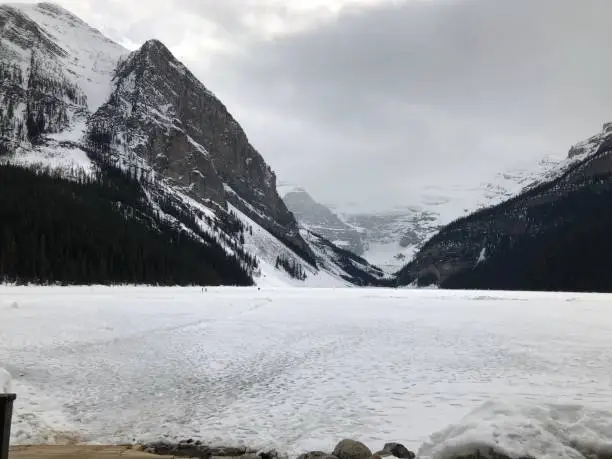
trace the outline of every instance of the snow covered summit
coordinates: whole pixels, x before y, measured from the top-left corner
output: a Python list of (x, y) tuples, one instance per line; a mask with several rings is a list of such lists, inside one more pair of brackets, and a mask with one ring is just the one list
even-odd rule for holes
[[(239, 257), (256, 278), (270, 267), (286, 282), (295, 282), (291, 272), (307, 272), (306, 279), (326, 276), (337, 285), (344, 285), (348, 276), (338, 277), (335, 271), (323, 274), (312, 246), (302, 236), (297, 222), (276, 192), (276, 176), (260, 154), (250, 143), (245, 133), (223, 104), (159, 40), (150, 40), (131, 53), (63, 8), (49, 3), (0, 5), (0, 75), (0, 163), (27, 166), (35, 164), (62, 170), (66, 176), (82, 177), (81, 172), (90, 177), (97, 177), (113, 168), (124, 171), (128, 180), (136, 180), (148, 202), (139, 212), (145, 212), (151, 219), (169, 221), (179, 233), (186, 231), (195, 239), (203, 231), (202, 243), (211, 244), (210, 237), (230, 257)], [(268, 234), (271, 238), (255, 237), (253, 227)]]

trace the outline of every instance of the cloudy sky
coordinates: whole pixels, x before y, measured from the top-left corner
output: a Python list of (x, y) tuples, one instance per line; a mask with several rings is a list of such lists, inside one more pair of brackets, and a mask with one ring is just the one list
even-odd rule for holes
[(612, 67), (610, 63), (612, 2), (608, 0), (152, 0), (139, 0), (61, 0), (57, 1), (126, 46), (135, 47), (149, 38), (160, 38), (229, 107), (262, 155), (274, 167), (280, 180), (305, 186), (321, 202), (340, 204), (353, 200), (366, 208), (380, 208), (409, 203), (424, 186), (452, 184), (475, 184), (508, 167), (548, 155), (564, 156), (572, 144), (599, 131), (603, 121), (612, 120)]

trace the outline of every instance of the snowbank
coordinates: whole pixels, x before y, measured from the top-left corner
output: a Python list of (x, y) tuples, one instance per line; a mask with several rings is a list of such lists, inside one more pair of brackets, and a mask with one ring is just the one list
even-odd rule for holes
[(526, 457), (536, 457), (540, 459), (583, 459), (592, 455), (612, 451), (612, 410), (593, 409), (578, 405), (545, 405), (521, 402), (515, 403), (500, 403), (488, 402), (464, 418), (461, 422), (433, 435), (421, 448), (418, 453), (419, 458), (446, 459), (474, 454), (478, 451), (485, 455), (491, 450), (511, 458)]
[(0, 393), (11, 393), (12, 391), (12, 377), (10, 373), (5, 369), (1, 367), (0, 368)]

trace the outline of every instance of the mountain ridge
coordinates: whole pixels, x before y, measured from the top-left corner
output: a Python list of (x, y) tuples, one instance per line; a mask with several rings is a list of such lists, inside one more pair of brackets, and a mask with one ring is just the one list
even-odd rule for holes
[[(426, 242), (447, 224), (470, 213), (502, 202), (541, 182), (552, 179), (559, 168), (568, 166), (574, 159), (561, 159), (548, 155), (539, 160), (519, 163), (496, 174), (489, 180), (474, 186), (443, 184), (426, 188), (407, 199), (407, 205), (384, 211), (364, 211), (350, 206), (326, 205), (315, 202), (303, 187), (283, 183), (278, 187), (289, 208), (293, 211), (300, 224), (320, 234), (366, 259), (373, 265), (381, 267), (389, 274), (393, 274), (405, 266)], [(353, 244), (350, 236), (358, 239), (357, 249)]]
[(300, 187), (289, 187), (285, 185), (280, 185), (282, 199), (295, 216), (301, 225), (314, 233), (319, 234), (340, 247), (349, 250), (357, 256), (361, 256), (365, 248), (362, 239), (361, 233), (343, 220), (326, 206), (315, 201), (305, 189)]
[(612, 130), (607, 122), (600, 133), (570, 148), (567, 158), (547, 174), (544, 180), (529, 185), (519, 194), (497, 205), (486, 208), (452, 222), (426, 243), (413, 261), (398, 272), (399, 285), (436, 285), (453, 288), (595, 291), (610, 291), (607, 279), (612, 267), (607, 261), (612, 252), (607, 236), (612, 227), (607, 210), (612, 194)]
[[(102, 168), (116, 167), (142, 187), (152, 214), (172, 222), (176, 231), (190, 235), (205, 244), (219, 244), (231, 258), (247, 249), (258, 258), (257, 267), (249, 266), (250, 274), (257, 278), (281, 259), (284, 264), (309, 273), (300, 283), (306, 286), (314, 278), (321, 277), (339, 285), (347, 280), (328, 268), (320, 269), (313, 249), (303, 238), (298, 224), (276, 192), (276, 176), (225, 106), (157, 39), (148, 40), (137, 50), (129, 52), (63, 8), (50, 4), (13, 4), (0, 6), (0, 28), (10, 31), (0, 43), (0, 74), (7, 75), (0, 88), (0, 162), (25, 167), (49, 167), (62, 170), (69, 180), (74, 166), (91, 176)], [(271, 236), (255, 238), (254, 226)], [(197, 234), (202, 230), (215, 239), (207, 242)], [(284, 280), (295, 282), (285, 271), (276, 269)]]

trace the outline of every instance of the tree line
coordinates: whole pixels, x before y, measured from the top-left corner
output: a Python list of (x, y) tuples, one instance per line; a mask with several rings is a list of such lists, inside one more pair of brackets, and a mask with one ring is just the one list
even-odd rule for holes
[(243, 262), (231, 256), (211, 237), (203, 242), (187, 231), (169, 222), (151, 208), (140, 183), (120, 168), (110, 166), (98, 169), (93, 175), (75, 174), (69, 179), (48, 169), (28, 169), (8, 164), (0, 165), (0, 279), (9, 282), (51, 284), (117, 284), (124, 283), (164, 285), (252, 285), (252, 280)]

